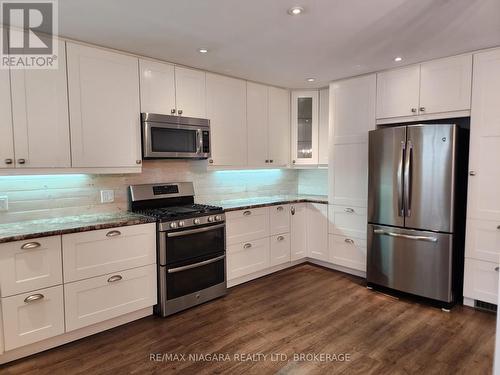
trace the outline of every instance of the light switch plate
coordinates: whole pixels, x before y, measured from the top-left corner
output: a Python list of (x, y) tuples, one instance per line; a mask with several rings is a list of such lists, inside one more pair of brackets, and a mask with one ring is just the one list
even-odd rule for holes
[(101, 197), (101, 203), (110, 203), (114, 202), (114, 191), (112, 190), (102, 190), (100, 191)]
[(6, 196), (0, 196), (0, 211), (8, 211), (8, 197)]

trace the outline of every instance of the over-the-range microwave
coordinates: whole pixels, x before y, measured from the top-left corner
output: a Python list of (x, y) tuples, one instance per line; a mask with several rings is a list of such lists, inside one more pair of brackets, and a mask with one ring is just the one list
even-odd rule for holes
[(210, 139), (210, 120), (206, 119), (146, 113), (141, 113), (142, 139), (142, 150), (144, 159), (157, 159), (166, 158), (189, 159), (205, 159), (209, 158), (211, 154)]

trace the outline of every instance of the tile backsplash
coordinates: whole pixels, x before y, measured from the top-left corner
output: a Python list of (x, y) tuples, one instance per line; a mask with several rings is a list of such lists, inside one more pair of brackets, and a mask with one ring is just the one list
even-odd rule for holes
[(324, 168), (325, 169), (304, 169), (298, 171), (298, 194), (324, 195), (328, 195), (328, 169)]
[[(230, 171), (206, 171), (206, 161), (145, 161), (142, 174), (118, 175), (90, 175), (86, 174), (70, 175), (30, 176), (10, 176), (0, 177), (0, 196), (7, 196), (9, 201), (9, 211), (0, 212), (0, 223), (4, 223), (41, 218), (125, 210), (128, 204), (127, 187), (132, 184), (183, 181), (193, 181), (197, 199), (201, 201), (290, 194), (302, 193), (307, 194), (317, 194), (313, 191), (323, 192), (323, 189), (309, 182), (309, 178), (313, 178), (317, 181), (323, 180), (320, 175), (305, 173), (308, 177), (302, 178), (303, 171), (282, 169)], [(113, 189), (115, 194), (114, 203), (100, 204), (100, 192), (104, 189)]]

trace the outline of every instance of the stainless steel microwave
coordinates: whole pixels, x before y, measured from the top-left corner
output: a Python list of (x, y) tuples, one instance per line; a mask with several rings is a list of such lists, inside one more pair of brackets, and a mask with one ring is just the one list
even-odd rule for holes
[(205, 159), (209, 158), (211, 154), (210, 137), (210, 120), (206, 119), (146, 113), (141, 113), (142, 139), (142, 143), (143, 159), (150, 159), (172, 158), (183, 159)]

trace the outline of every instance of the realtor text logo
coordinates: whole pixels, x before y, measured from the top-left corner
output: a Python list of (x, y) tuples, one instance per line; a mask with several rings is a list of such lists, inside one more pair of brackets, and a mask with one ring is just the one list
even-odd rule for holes
[(57, 42), (54, 38), (57, 34), (57, 5), (56, 0), (33, 0), (29, 1), (12, 0), (1, 2), (2, 35), (1, 58), (1, 68), (20, 69), (56, 69), (58, 57)]

